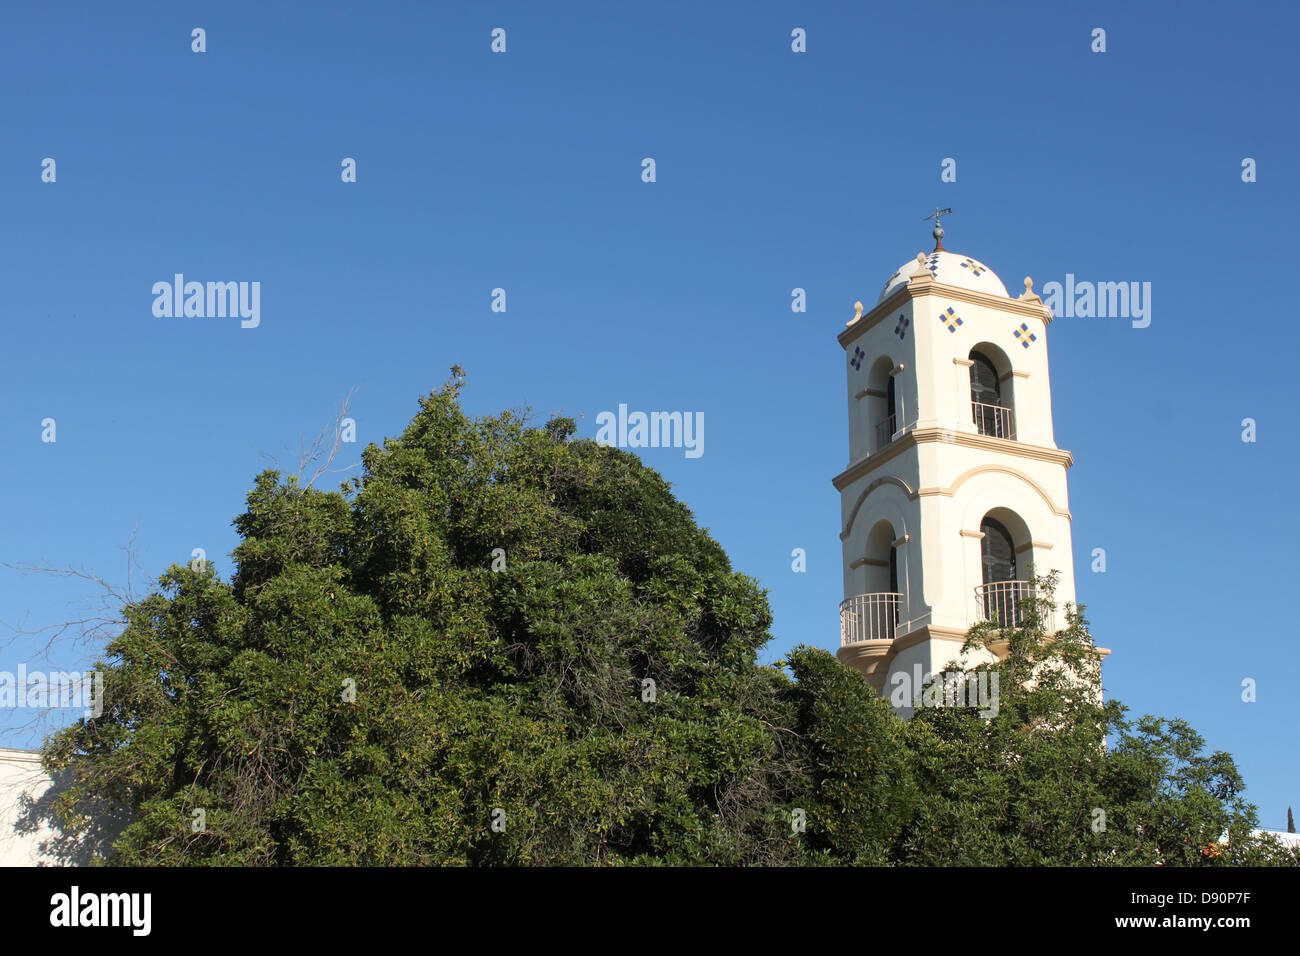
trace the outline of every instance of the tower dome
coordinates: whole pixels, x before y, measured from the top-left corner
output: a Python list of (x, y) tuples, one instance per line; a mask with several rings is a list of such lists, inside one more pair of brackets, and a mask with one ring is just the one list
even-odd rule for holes
[[(926, 266), (939, 282), (1006, 298), (1008, 294), (1004, 285), (997, 275), (988, 266), (967, 256), (941, 249), (937, 249), (926, 256)], [(877, 305), (890, 296), (900, 286), (906, 283), (916, 264), (915, 258), (902, 265), (887, 281), (878, 299)]]

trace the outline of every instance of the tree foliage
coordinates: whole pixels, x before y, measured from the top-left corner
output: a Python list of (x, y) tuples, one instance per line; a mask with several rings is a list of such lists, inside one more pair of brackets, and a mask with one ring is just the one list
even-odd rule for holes
[[(923, 708), (905, 722), (862, 679), (823, 650), (799, 647), (777, 668), (756, 663), (772, 623), (765, 593), (729, 559), (658, 475), (628, 453), (575, 439), (572, 419), (530, 429), (518, 413), (470, 420), (458, 404), (462, 373), (425, 398), (402, 436), (364, 449), (361, 475), (330, 492), (269, 471), (260, 474), (235, 525), (241, 537), (231, 581), (178, 564), (162, 575), (156, 592), (126, 608), (124, 630), (107, 648), (104, 715), (62, 730), (46, 744), (45, 765), (67, 783), (54, 807), (64, 828), (83, 826), (86, 807), (117, 807), (130, 819), (106, 856), (121, 865), (1028, 864), (1224, 863), (1295, 859), (1246, 837), (1255, 820), (1230, 757), (1203, 753), (1203, 741), (1181, 721), (1127, 721), (1119, 704), (1100, 705), (1078, 688), (1095, 657), (1081, 616), (1050, 642), (1034, 618), (1011, 633), (975, 628), (970, 641), (1009, 640), (999, 714), (987, 720), (972, 708)], [(1095, 833), (1093, 808), (1105, 810), (1106, 828)]]

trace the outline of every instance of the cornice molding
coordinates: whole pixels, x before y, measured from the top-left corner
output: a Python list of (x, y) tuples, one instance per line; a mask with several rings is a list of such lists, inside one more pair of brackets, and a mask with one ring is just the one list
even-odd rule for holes
[(873, 327), (905, 302), (927, 295), (940, 295), (959, 301), (1017, 314), (1029, 318), (1036, 318), (1046, 325), (1052, 322), (1051, 312), (1040, 302), (1007, 298), (934, 281), (927, 271), (926, 278), (911, 278), (908, 283), (900, 286), (896, 292), (839, 333), (838, 340), (845, 349), (857, 338)]
[(928, 640), (944, 640), (959, 643), (964, 643), (967, 637), (967, 632), (956, 628), (930, 624), (923, 626), (917, 630), (895, 640), (889, 651), (889, 663), (892, 663), (892, 658), (902, 651)]
[(838, 336), (840, 343), (844, 346), (846, 351), (849, 344), (858, 337), (868, 331), (887, 317), (895, 307), (910, 299), (906, 294), (906, 285), (895, 293), (843, 330)]
[[(900, 652), (927, 641), (945, 641), (964, 645), (968, 631), (951, 627), (928, 624), (893, 640), (886, 639), (860, 642), (841, 646), (836, 653), (837, 659), (842, 663), (857, 670), (879, 694), (885, 695), (884, 686), (894, 662)], [(1000, 662), (1006, 660), (1010, 651), (1010, 640), (1000, 639), (989, 642), (988, 649)], [(1099, 661), (1111, 654), (1110, 649), (1093, 646), (1092, 653)]]
[(11, 763), (40, 769), (42, 760), (42, 752), (7, 748), (0, 748), (0, 763)]
[(1056, 463), (1068, 469), (1075, 463), (1069, 451), (988, 436), (935, 427), (925, 428), (914, 428), (882, 449), (852, 464), (833, 479), (834, 486), (841, 491), (854, 481), (866, 475), (902, 452), (923, 443), (941, 441), (981, 450), (999, 452), (1017, 457)]
[(1026, 317), (1037, 318), (1048, 324), (1052, 321), (1050, 312), (1043, 305), (1010, 298), (1006, 298), (960, 287), (932, 281), (928, 283), (922, 282), (914, 283), (917, 287), (914, 291), (910, 283), (907, 288), (914, 298), (923, 295), (940, 295), (973, 304), (986, 306), (990, 308), (1017, 313)]

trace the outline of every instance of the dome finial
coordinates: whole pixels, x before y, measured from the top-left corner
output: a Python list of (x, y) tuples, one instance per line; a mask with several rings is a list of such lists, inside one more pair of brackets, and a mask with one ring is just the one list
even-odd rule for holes
[(945, 233), (941, 225), (941, 216), (952, 214), (952, 208), (947, 208), (941, 209), (936, 207), (935, 211), (931, 216), (924, 217), (923, 221), (931, 219), (935, 219), (935, 227), (932, 233), (933, 237), (936, 241), (935, 251), (945, 251), (942, 243), (942, 239)]

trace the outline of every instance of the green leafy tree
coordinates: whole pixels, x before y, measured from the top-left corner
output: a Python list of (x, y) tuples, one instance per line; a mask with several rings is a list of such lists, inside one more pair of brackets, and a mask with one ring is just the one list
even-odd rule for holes
[(912, 758), (906, 747), (906, 726), (858, 673), (845, 667), (823, 650), (799, 647), (789, 656), (788, 663), (796, 682), (788, 694), (797, 708), (795, 732), (800, 758), (803, 808), (807, 815), (806, 847), (812, 862), (878, 866), (890, 862), (890, 852), (904, 825), (913, 818), (920, 798), (913, 780)]
[(61, 783), (54, 816), (72, 834), (117, 813), (124, 826), (102, 837), (103, 855), (121, 865), (954, 864), (1294, 863), (1295, 852), (1248, 837), (1255, 820), (1230, 757), (1211, 753), (1182, 721), (1127, 720), (1120, 704), (1101, 704), (1096, 655), (1080, 614), (1050, 638), (1033, 604), (1017, 628), (974, 627), (968, 647), (1005, 643), (996, 716), (968, 707), (922, 707), (910, 722), (824, 650), (800, 647), (778, 668), (756, 663), (772, 620), (764, 591), (740, 573), (659, 476), (630, 454), (574, 438), (574, 421), (561, 417), (532, 429), (514, 412), (471, 420), (458, 404), (465, 375), (456, 368), (449, 383), (427, 396), (401, 436), (363, 450), (361, 474), (331, 492), (271, 470), (258, 475), (239, 518), (233, 577), (173, 565), (153, 593), (125, 606), (122, 631), (105, 649), (105, 713), (56, 733), (45, 749), (45, 766)]
[(232, 582), (178, 565), (162, 576), (159, 591), (127, 609), (125, 630), (108, 648), (105, 715), (64, 730), (47, 747), (46, 766), (72, 781), (59, 800), (67, 822), (90, 797), (125, 807), (132, 820), (115, 843), (116, 863), (364, 864), (696, 863), (793, 862), (801, 849), (789, 835), (787, 805), (798, 763), (781, 755), (778, 729), (789, 723), (788, 678), (754, 663), (771, 621), (765, 596), (753, 581), (732, 571), (725, 555), (658, 476), (627, 453), (572, 439), (571, 420), (529, 430), (514, 413), (471, 421), (459, 408), (459, 372), (428, 398), (401, 437), (363, 451), (363, 474), (337, 491), (318, 491), (269, 471), (260, 475), (235, 526), (241, 535)]
[(1046, 626), (1056, 584), (1054, 575), (1038, 578), (1035, 596), (1024, 601), (1014, 627), (985, 622), (972, 627), (963, 650), (1000, 649), (1007, 656), (1001, 663), (970, 668), (966, 674), (998, 676), (996, 714), (977, 707), (922, 707), (907, 726), (923, 806), (895, 849), (897, 862), (927, 865), (1162, 865), (1297, 863), (1300, 857), (1270, 841), (1249, 836), (1257, 821), (1255, 808), (1243, 800), (1244, 785), (1228, 753), (1204, 753), (1204, 740), (1183, 721), (1147, 717), (1131, 722), (1118, 701), (1102, 702), (1099, 658), (1080, 608), (1066, 607), (1066, 627), (1056, 631)]

